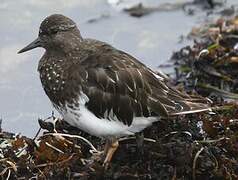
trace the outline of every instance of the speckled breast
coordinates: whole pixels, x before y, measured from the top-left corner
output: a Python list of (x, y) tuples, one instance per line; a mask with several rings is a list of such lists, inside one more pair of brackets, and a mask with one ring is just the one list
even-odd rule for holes
[(66, 82), (65, 71), (63, 68), (63, 60), (50, 58), (43, 57), (40, 62), (38, 69), (39, 73), (40, 73), (40, 77), (42, 85), (46, 93), (52, 102), (53, 103), (57, 105), (63, 104), (65, 100), (64, 94), (65, 92)]

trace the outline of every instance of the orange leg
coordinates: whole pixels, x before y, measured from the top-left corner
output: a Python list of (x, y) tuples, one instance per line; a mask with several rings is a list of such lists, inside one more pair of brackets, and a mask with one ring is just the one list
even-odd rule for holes
[(110, 140), (106, 142), (104, 151), (106, 156), (103, 164), (103, 165), (106, 169), (109, 163), (110, 163), (113, 156), (113, 155), (117, 149), (119, 145), (119, 143), (117, 139), (114, 139)]

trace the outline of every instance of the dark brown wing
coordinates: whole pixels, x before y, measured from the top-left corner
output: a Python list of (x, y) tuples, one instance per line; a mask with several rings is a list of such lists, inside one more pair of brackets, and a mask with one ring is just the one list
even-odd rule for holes
[(138, 117), (145, 116), (143, 117), (156, 116), (166, 116), (188, 112), (192, 110), (200, 110), (206, 108), (204, 104), (193, 103), (189, 96), (183, 94), (167, 86), (161, 76), (156, 74), (151, 70), (131, 56), (108, 45), (102, 43), (85, 56), (79, 63), (75, 63), (75, 66), (80, 66), (80, 68), (72, 67), (72, 75), (74, 70), (82, 69), (80, 73), (83, 79), (82, 87), (82, 91), (88, 96), (89, 100), (86, 105), (90, 111), (92, 111), (98, 118), (106, 118), (110, 120), (117, 118), (125, 124), (129, 125), (132, 123), (133, 117)]

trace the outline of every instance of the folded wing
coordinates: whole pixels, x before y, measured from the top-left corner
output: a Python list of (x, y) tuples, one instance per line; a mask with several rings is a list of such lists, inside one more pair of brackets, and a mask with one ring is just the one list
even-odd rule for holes
[(108, 45), (104, 44), (101, 48), (101, 53), (92, 53), (74, 66), (80, 66), (80, 68), (72, 68), (75, 69), (80, 69), (80, 74), (82, 77), (82, 91), (88, 96), (89, 100), (86, 104), (89, 110), (93, 112), (98, 118), (105, 118), (109, 120), (113, 120), (117, 119), (125, 124), (130, 125), (134, 117), (165, 116), (184, 114), (204, 111), (209, 109), (206, 104), (199, 102), (202, 99), (193, 98), (174, 89), (166, 85), (162, 75), (156, 74), (150, 69), (131, 56)]

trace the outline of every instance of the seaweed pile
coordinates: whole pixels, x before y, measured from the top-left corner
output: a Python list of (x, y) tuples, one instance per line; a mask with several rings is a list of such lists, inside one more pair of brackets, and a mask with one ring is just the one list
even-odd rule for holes
[(104, 179), (108, 180), (131, 179), (159, 179), (163, 180), (170, 179), (192, 180), (207, 179), (238, 179), (238, 108), (237, 99), (238, 83), (237, 78), (238, 54), (238, 16), (233, 19), (229, 20), (220, 19), (214, 24), (201, 29), (196, 29), (191, 35), (195, 39), (195, 43), (192, 47), (188, 46), (175, 53), (172, 58), (175, 64), (176, 76), (173, 81), (179, 88), (191, 94), (197, 93), (202, 96), (209, 97), (213, 100), (213, 112), (207, 113), (201, 113), (181, 116), (174, 118), (161, 120), (143, 131), (145, 138), (143, 151), (138, 149), (134, 136), (121, 139), (119, 148), (116, 152), (108, 169), (103, 169), (99, 154), (99, 150), (103, 150), (103, 141), (78, 130), (60, 119), (56, 118), (52, 116), (44, 120), (39, 120), (39, 124), (41, 129), (41, 133), (38, 132), (34, 138), (28, 138), (23, 136), (4, 132), (0, 127), (0, 177), (3, 179), (80, 179), (85, 180)]
[(121, 179), (125, 178), (130, 179), (230, 179), (238, 179), (238, 109), (236, 105), (227, 105), (226, 107), (217, 111), (215, 115), (202, 114), (179, 117), (168, 121), (162, 120), (155, 125), (145, 130), (144, 134), (146, 138), (144, 144), (143, 152), (138, 151), (134, 137), (121, 139), (120, 146), (115, 155), (109, 169), (105, 170), (101, 165), (101, 162), (93, 155), (97, 150), (103, 148), (103, 142), (98, 139), (81, 132), (65, 123), (64, 121), (58, 120), (55, 124), (50, 121), (46, 121), (39, 120), (41, 127), (45, 129), (43, 134), (33, 139), (28, 138), (17, 135), (1, 132), (0, 137), (0, 145), (1, 149), (0, 154), (0, 176), (4, 179), (32, 179), (30, 178), (42, 179)]
[(190, 38), (194, 38), (194, 46), (187, 46), (183, 48), (179, 51), (174, 53), (171, 59), (174, 61), (176, 72), (176, 84), (182, 83), (182, 85), (187, 91), (191, 91), (196, 90), (200, 95), (207, 96), (214, 98), (218, 100), (224, 99), (229, 100), (229, 99), (234, 100), (238, 99), (238, 52), (238, 17), (229, 20), (220, 19), (214, 24), (210, 24), (201, 28), (194, 28), (190, 34)]

